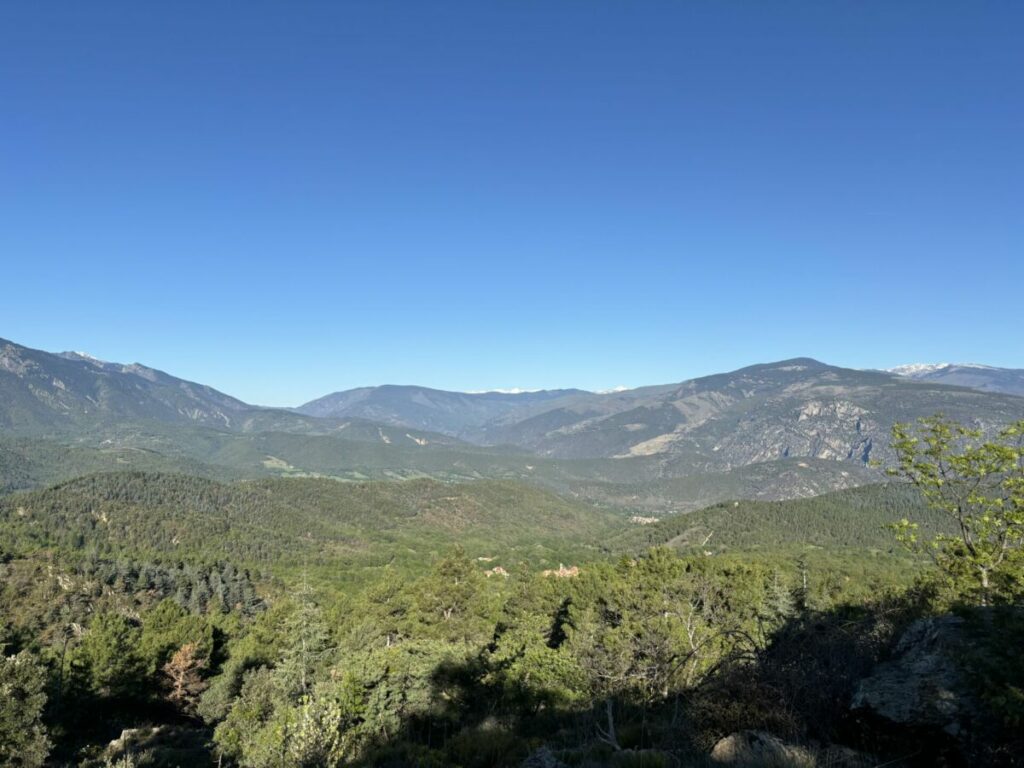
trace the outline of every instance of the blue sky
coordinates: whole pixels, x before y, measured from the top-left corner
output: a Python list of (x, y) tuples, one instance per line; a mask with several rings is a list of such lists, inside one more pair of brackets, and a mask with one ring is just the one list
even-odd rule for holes
[(296, 404), (334, 390), (377, 383), (416, 383), (450, 389), (577, 386), (592, 388), (660, 383), (803, 354), (853, 368), (945, 359), (1024, 367), (1024, 45), (1024, 4), (1017, 2), (558, 2), (501, 3), (5, 3), (0, 8), (0, 336), (49, 350), (80, 349), (110, 360), (140, 361), (262, 404)]

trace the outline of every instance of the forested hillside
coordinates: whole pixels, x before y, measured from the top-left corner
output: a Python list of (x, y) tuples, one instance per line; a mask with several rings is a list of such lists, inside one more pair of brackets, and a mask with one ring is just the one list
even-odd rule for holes
[(638, 551), (650, 546), (669, 546), (684, 551), (692, 550), (713, 552), (762, 550), (770, 552), (795, 545), (834, 548), (880, 549), (890, 551), (897, 547), (889, 526), (895, 521), (906, 518), (918, 520), (926, 534), (953, 533), (953, 527), (942, 514), (928, 508), (916, 490), (903, 484), (884, 484), (828, 493), (813, 498), (768, 502), (744, 500), (720, 503), (693, 513), (676, 515), (632, 529), (615, 541), (618, 546), (634, 546)]
[[(85, 476), (44, 489), (0, 496), (0, 606), (8, 655), (0, 673), (30, 705), (0, 734), (34, 766), (45, 753), (57, 764), (300, 766), (305, 765), (415, 765), (512, 766), (541, 754), (589, 765), (701, 765), (721, 737), (753, 726), (818, 748), (787, 746), (787, 765), (844, 765), (849, 755), (831, 742), (853, 743), (864, 757), (916, 745), (922, 765), (958, 752), (959, 746), (903, 735), (890, 744), (848, 710), (848, 700), (915, 618), (965, 600), (969, 585), (933, 576), (927, 559), (899, 549), (888, 524), (911, 518), (922, 538), (953, 531), (950, 521), (909, 484), (883, 484), (783, 502), (734, 501), (660, 520), (601, 509), (506, 480), (448, 484), (430, 480), (354, 482), (307, 478), (220, 481), (179, 474), (120, 472)], [(971, 669), (1008, 668), (985, 634)], [(976, 695), (1006, 697), (1005, 684), (985, 677)], [(1005, 765), (1002, 751), (966, 746), (990, 765)], [(985, 705), (1012, 719), (1015, 707), (1002, 698)], [(1017, 630), (1013, 613), (1000, 618), (999, 638)], [(1015, 593), (1011, 582), (1000, 581), (1001, 602)]]
[(39, 488), (84, 475), (96, 473), (133, 470), (137, 471), (168, 472), (226, 479), (242, 477), (245, 473), (241, 470), (188, 458), (183, 456), (173, 456), (144, 448), (91, 447), (87, 445), (62, 443), (57, 441), (26, 438), (16, 438), (0, 435), (0, 494), (9, 492)]
[[(18, 706), (0, 709), (0, 766), (305, 766), (618, 766), (701, 766), (756, 749), (755, 766), (1015, 765), (1024, 673), (1014, 652), (1021, 630), (1022, 561), (1020, 398), (842, 369), (802, 358), (673, 385), (599, 395), (579, 391), (473, 396), (407, 387), (342, 393), (308, 411), (352, 411), (322, 416), (258, 408), (150, 369), (42, 353), (6, 344), (0, 361), (5, 429), (0, 448), (0, 684)], [(966, 424), (936, 419), (890, 428), (932, 406), (946, 407)], [(932, 711), (935, 689), (957, 706)], [(941, 679), (915, 677), (921, 669), (940, 669)]]
[(64, 552), (87, 551), (110, 555), (129, 552), (179, 559), (221, 558), (279, 568), (300, 566), (346, 568), (342, 578), (353, 579), (361, 566), (376, 567), (389, 563), (423, 564), (458, 542), (474, 555), (508, 566), (523, 560), (537, 566), (595, 556), (606, 533), (622, 525), (622, 517), (524, 485), (495, 481), (451, 485), (429, 480), (353, 483), (311, 479), (273, 479), (226, 484), (193, 476), (138, 473), (89, 475), (45, 490), (0, 497), (1, 545), (8, 551), (26, 552), (55, 547)]

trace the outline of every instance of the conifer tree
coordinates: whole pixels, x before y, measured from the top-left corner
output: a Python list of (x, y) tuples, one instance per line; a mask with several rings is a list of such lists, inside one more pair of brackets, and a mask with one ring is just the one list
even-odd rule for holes
[(141, 630), (127, 618), (117, 613), (105, 612), (94, 617), (78, 649), (78, 658), (85, 667), (94, 690), (104, 695), (129, 696), (138, 692), (141, 687), (139, 683), (144, 671), (143, 661), (138, 651)]
[(303, 573), (301, 584), (293, 593), (294, 609), (288, 618), (285, 627), (287, 645), (282, 656), (279, 673), (287, 691), (297, 696), (306, 696), (312, 687), (314, 673), (319, 669), (329, 652), (329, 633), (320, 609), (314, 600), (314, 593)]
[(25, 650), (16, 655), (7, 657), (0, 653), (0, 766), (18, 766), (24, 768), (32, 768), (43, 765), (49, 752), (50, 744), (42, 719), (43, 710), (46, 703), (45, 684), (45, 674), (41, 665)]

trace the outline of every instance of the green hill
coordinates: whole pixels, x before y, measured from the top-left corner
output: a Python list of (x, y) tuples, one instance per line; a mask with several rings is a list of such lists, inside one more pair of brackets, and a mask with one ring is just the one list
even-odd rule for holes
[(92, 446), (41, 439), (0, 436), (0, 494), (43, 487), (83, 475), (101, 472), (128, 471), (171, 472), (218, 479), (237, 479), (244, 476), (244, 472), (224, 466), (208, 463), (184, 456), (169, 455), (143, 447)]
[(597, 556), (603, 538), (624, 524), (619, 516), (526, 485), (503, 481), (448, 484), (426, 479), (397, 482), (342, 483), (323, 479), (274, 479), (229, 483), (184, 475), (127, 472), (91, 475), (38, 491), (14, 494), (0, 499), (0, 548), (21, 554), (44, 548), (115, 555), (122, 552), (167, 559), (221, 559), (279, 569), (305, 565), (326, 568), (341, 578), (353, 578), (360, 568), (392, 564), (420, 567), (457, 544), (473, 557), (486, 558), (486, 562), (510, 566), (523, 561), (540, 568)]
[(624, 551), (639, 551), (654, 546), (668, 546), (681, 550), (695, 550), (716, 553), (731, 551), (771, 551), (784, 548), (810, 546), (833, 549), (852, 548), (890, 550), (895, 547), (893, 535), (885, 526), (905, 517), (918, 521), (926, 531), (947, 530), (946, 520), (924, 507), (915, 489), (902, 484), (878, 484), (828, 493), (811, 498), (780, 501), (733, 501), (719, 503), (696, 512), (677, 514), (648, 525), (640, 525), (616, 537), (610, 545)]

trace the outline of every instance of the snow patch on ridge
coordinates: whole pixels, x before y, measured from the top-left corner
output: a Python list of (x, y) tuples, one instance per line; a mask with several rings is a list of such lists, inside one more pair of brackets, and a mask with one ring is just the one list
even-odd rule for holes
[(974, 363), (952, 363), (945, 362), (941, 363), (918, 363), (901, 365), (892, 368), (882, 369), (886, 372), (901, 376), (912, 377), (918, 377), (927, 375), (942, 370), (953, 368), (968, 368), (986, 370), (996, 370), (991, 366)]

